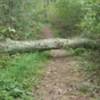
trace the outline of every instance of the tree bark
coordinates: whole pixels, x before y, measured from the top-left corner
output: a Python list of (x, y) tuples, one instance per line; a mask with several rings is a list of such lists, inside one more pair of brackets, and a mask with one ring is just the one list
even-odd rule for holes
[(81, 47), (90, 48), (100, 48), (100, 46), (99, 42), (98, 42), (94, 40), (89, 39), (77, 38), (67, 39), (55, 38), (53, 39), (46, 39), (42, 40), (26, 41), (16, 41), (8, 39), (5, 41), (0, 42), (0, 53), (9, 53), (24, 52), (31, 52), (40, 50), (44, 50), (57, 49), (70, 47), (73, 48)]

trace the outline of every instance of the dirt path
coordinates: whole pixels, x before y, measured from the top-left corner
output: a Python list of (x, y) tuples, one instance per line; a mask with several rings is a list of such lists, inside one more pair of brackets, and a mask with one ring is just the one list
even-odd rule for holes
[(44, 26), (44, 28), (42, 29), (42, 33), (40, 34), (42, 34), (42, 38), (53, 38), (54, 37), (53, 34), (52, 30), (50, 29), (48, 25)]
[[(84, 81), (84, 76), (81, 72), (77, 70), (78, 62), (74, 57), (70, 56), (69, 57), (66, 53), (66, 51), (62, 50), (53, 50), (50, 52), (53, 57), (52, 58), (49, 62), (49, 64), (47, 66), (45, 75), (39, 86), (37, 86), (37, 88), (34, 93), (35, 93), (35, 96), (36, 100), (94, 100), (90, 97), (92, 96), (89, 96), (80, 92), (79, 88)], [(46, 28), (45, 27), (46, 31), (44, 30), (45, 35), (46, 33), (46, 38), (50, 36), (50, 37), (54, 36), (50, 33), (52, 33), (50, 29), (49, 31), (49, 28)]]

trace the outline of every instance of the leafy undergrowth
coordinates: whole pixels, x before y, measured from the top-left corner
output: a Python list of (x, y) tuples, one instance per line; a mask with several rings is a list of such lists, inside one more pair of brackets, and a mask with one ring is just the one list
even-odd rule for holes
[[(93, 94), (94, 91), (94, 96), (96, 94), (100, 94), (100, 51), (99, 50), (95, 50), (80, 48), (76, 48), (78, 49), (72, 50), (72, 51), (75, 56), (77, 56), (77, 57), (80, 62), (80, 64), (79, 68), (85, 72), (86, 73), (85, 76), (86, 74), (85, 79), (86, 77), (85, 81), (87, 81), (91, 83), (91, 85), (89, 85), (89, 88), (91, 88)], [(87, 89), (88, 91), (88, 88), (86, 87), (82, 89)]]
[(44, 66), (43, 62), (46, 62), (48, 57), (46, 53), (34, 53), (29, 54), (25, 53), (27, 54), (20, 54), (9, 56), (5, 55), (1, 56), (0, 61), (0, 100), (33, 100), (32, 88), (34, 88), (39, 82), (42, 77), (44, 70)]
[(83, 62), (81, 63), (85, 66), (83, 68), (86, 72), (91, 78), (94, 78), (94, 82), (96, 79), (98, 81), (98, 85), (100, 85), (99, 82), (100, 84), (100, 77), (99, 79), (100, 75), (100, 51), (98, 50), (93, 51), (95, 50), (90, 50), (82, 49), (77, 51), (76, 52), (80, 58)]

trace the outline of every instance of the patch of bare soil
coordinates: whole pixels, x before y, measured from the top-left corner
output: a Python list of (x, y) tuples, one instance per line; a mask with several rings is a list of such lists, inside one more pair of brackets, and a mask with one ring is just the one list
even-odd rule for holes
[(84, 93), (80, 92), (79, 88), (84, 81), (84, 76), (81, 72), (77, 70), (78, 65), (78, 61), (74, 58), (69, 56), (68, 57), (64, 56), (60, 56), (63, 55), (65, 51), (59, 50), (55, 51), (51, 51), (51, 53), (53, 57), (50, 61), (48, 65), (47, 66), (45, 75), (42, 81), (41, 82), (40, 86), (37, 86), (37, 88), (34, 93), (35, 93), (36, 99), (37, 100), (94, 100), (91, 98), (93, 97), (86, 94), (82, 94)]

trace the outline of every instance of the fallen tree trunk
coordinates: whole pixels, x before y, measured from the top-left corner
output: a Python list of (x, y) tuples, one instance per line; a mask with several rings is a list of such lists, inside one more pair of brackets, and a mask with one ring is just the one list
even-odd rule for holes
[(56, 49), (69, 47), (74, 48), (81, 47), (92, 48), (90, 47), (100, 48), (100, 46), (98, 42), (93, 40), (80, 38), (66, 39), (54, 38), (56, 39), (46, 39), (42, 40), (28, 41), (16, 41), (8, 39), (5, 41), (0, 42), (0, 53), (9, 53), (24, 52), (32, 52), (36, 50), (36, 51), (39, 50), (43, 50)]

